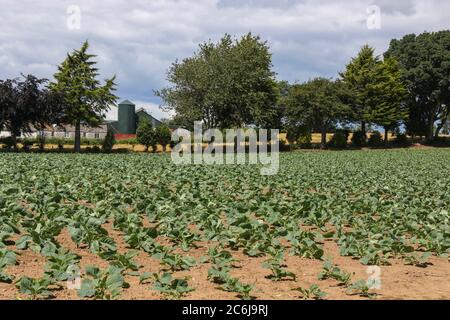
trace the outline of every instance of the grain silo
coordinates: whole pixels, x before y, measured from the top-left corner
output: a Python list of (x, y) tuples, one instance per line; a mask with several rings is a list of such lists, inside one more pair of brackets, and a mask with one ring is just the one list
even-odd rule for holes
[(122, 134), (136, 134), (136, 114), (135, 105), (131, 102), (129, 100), (125, 100), (118, 105), (118, 122), (117, 127), (118, 131)]

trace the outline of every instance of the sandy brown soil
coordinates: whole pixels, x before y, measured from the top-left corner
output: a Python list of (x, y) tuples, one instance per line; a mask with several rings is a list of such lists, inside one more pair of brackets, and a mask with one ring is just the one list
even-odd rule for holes
[[(300, 298), (298, 292), (291, 290), (298, 287), (308, 287), (313, 284), (317, 284), (327, 295), (325, 299), (365, 299), (358, 296), (350, 296), (345, 293), (345, 288), (339, 286), (335, 280), (318, 281), (317, 276), (322, 269), (322, 261), (299, 258), (286, 255), (286, 261), (287, 269), (297, 274), (297, 281), (285, 281), (275, 282), (266, 278), (270, 271), (261, 267), (261, 263), (267, 258), (250, 258), (239, 252), (233, 252), (234, 257), (239, 260), (238, 267), (231, 272), (232, 276), (237, 277), (244, 283), (254, 284), (255, 288), (252, 294), (256, 299), (279, 300), (291, 300)], [(432, 257), (428, 268), (422, 268), (411, 266), (405, 266), (402, 261), (392, 260), (392, 266), (381, 266), (381, 282), (382, 288), (372, 292), (377, 293), (376, 299), (450, 299), (450, 265), (448, 260), (444, 258)], [(222, 291), (214, 284), (207, 280), (207, 272), (211, 265), (207, 263), (195, 267), (189, 271), (177, 272), (175, 276), (190, 276), (189, 285), (196, 289), (184, 299), (237, 299), (236, 294)], [(42, 277), (46, 260), (40, 255), (27, 250), (19, 252), (18, 265), (5, 268), (7, 273), (16, 276)], [(340, 257), (338, 247), (334, 241), (329, 240), (324, 242), (325, 256), (330, 257), (341, 269), (354, 274), (352, 280), (368, 279), (367, 268), (358, 261), (348, 257)], [(152, 290), (152, 283), (139, 284), (139, 278), (127, 275), (126, 280), (130, 285), (129, 289), (125, 289), (120, 299), (135, 300), (147, 300), (164, 298), (157, 292)], [(80, 264), (82, 270), (89, 265), (93, 265), (103, 268), (109, 266), (106, 261), (91, 253), (87, 249), (79, 248), (73, 243), (67, 230), (63, 230), (57, 239), (62, 246), (82, 256)], [(142, 251), (135, 259), (142, 267), (140, 272), (158, 272), (161, 268), (159, 262)], [(13, 285), (0, 283), (0, 299), (27, 299)], [(114, 230), (109, 223), (105, 227), (118, 244), (119, 252), (123, 253), (128, 250), (120, 233)], [(75, 290), (65, 289), (53, 292), (56, 299), (78, 299), (77, 295)], [(198, 259), (207, 254), (209, 243), (197, 243), (199, 248), (192, 250), (187, 254)], [(166, 244), (165, 239), (159, 239), (160, 242)], [(15, 250), (14, 246), (9, 248)]]

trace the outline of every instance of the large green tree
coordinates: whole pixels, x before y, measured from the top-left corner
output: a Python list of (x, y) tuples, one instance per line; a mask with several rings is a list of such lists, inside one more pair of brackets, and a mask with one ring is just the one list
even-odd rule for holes
[(180, 62), (175, 62), (168, 71), (168, 80), (172, 85), (155, 93), (164, 100), (163, 108), (176, 112), (177, 123), (192, 123), (201, 120), (206, 128), (223, 128), (238, 127), (251, 124), (262, 126), (272, 125), (276, 114), (277, 86), (272, 69), (271, 55), (267, 43), (250, 33), (237, 40), (233, 40), (230, 35), (226, 35), (217, 43), (208, 42), (201, 44), (198, 52)]
[(430, 33), (426, 32), (419, 35), (411, 34), (406, 36), (399, 40), (395, 39), (391, 41), (389, 49), (385, 54), (385, 57), (394, 57), (399, 61), (402, 72), (402, 76), (406, 84), (408, 91), (408, 97), (407, 101), (410, 115), (407, 127), (410, 133), (416, 135), (425, 135), (429, 141), (437, 137), (442, 129), (449, 120), (450, 116), (450, 30), (445, 31), (435, 32)]
[(373, 88), (376, 83), (376, 76), (377, 68), (380, 62), (380, 58), (374, 54), (374, 49), (368, 45), (364, 45), (356, 57), (352, 59), (350, 63), (346, 66), (346, 70), (340, 74), (342, 79), (352, 93), (350, 101), (353, 111), (352, 119), (361, 123), (361, 130), (364, 136), (366, 133), (366, 125), (371, 122), (371, 111), (373, 100), (371, 98), (373, 94)]
[(346, 92), (344, 84), (340, 81), (334, 81), (324, 78), (316, 78), (305, 83), (292, 85), (285, 101), (286, 105), (286, 115), (288, 127), (294, 129), (303, 127), (304, 131), (318, 130), (321, 134), (321, 144), (322, 148), (326, 148), (327, 138), (327, 132), (338, 124), (339, 121), (345, 120), (350, 111), (349, 108), (343, 101)]
[(286, 125), (288, 120), (286, 116), (287, 108), (287, 101), (291, 88), (291, 86), (288, 81), (283, 80), (276, 82), (275, 87), (276, 97), (276, 101), (271, 114), (271, 118), (268, 118), (264, 127), (265, 128), (282, 129)]
[(106, 112), (117, 99), (113, 93), (115, 89), (115, 76), (110, 79), (107, 79), (103, 86), (97, 78), (99, 75), (98, 69), (95, 67), (96, 63), (93, 59), (97, 56), (88, 53), (89, 43), (86, 41), (79, 50), (75, 50), (67, 55), (67, 57), (58, 68), (58, 72), (54, 76), (55, 80), (50, 85), (51, 89), (63, 95), (64, 113), (64, 122), (75, 126), (75, 144), (74, 148), (76, 152), (80, 152), (81, 137), (80, 130), (82, 124), (95, 127), (101, 124), (104, 119)]
[(406, 94), (407, 94), (406, 88), (402, 80), (399, 66), (397, 61), (392, 58), (387, 58), (377, 65), (376, 71), (374, 77), (375, 81), (370, 87), (372, 94), (369, 98), (369, 104), (371, 107), (368, 111), (368, 119), (375, 124), (384, 128), (385, 132), (385, 143), (388, 143), (388, 132), (396, 128), (408, 118), (408, 109), (405, 103)]

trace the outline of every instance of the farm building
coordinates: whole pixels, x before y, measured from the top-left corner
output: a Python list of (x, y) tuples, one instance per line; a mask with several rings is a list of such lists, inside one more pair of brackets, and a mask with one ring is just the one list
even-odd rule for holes
[[(128, 100), (125, 100), (118, 105), (118, 121), (106, 121), (97, 127), (91, 127), (84, 125), (81, 126), (81, 138), (104, 139), (109, 129), (113, 131), (117, 139), (131, 138), (135, 136), (139, 121), (143, 119), (148, 119), (154, 128), (158, 126), (162, 123), (142, 108), (136, 111), (136, 106)], [(75, 127), (71, 125), (66, 125), (64, 126), (48, 126), (40, 134), (46, 137), (65, 138), (75, 138)], [(21, 137), (37, 137), (39, 133), (36, 129), (31, 134), (23, 135)], [(5, 131), (0, 132), (0, 137), (5, 137), (10, 136), (10, 132)]]
[[(75, 137), (75, 127), (71, 125), (67, 125), (63, 126), (47, 126), (43, 131), (34, 130), (29, 134), (23, 134), (19, 137), (24, 138), (28, 138), (32, 137), (35, 138), (39, 135), (48, 138), (64, 138), (69, 139)], [(81, 125), (81, 138), (102, 139), (106, 136), (108, 128), (108, 124), (106, 123), (96, 127), (90, 127), (85, 125)], [(11, 135), (9, 131), (3, 131), (0, 133), (0, 137), (7, 137)]]
[(151, 123), (153, 127), (156, 127), (162, 124), (162, 123), (151, 115), (143, 108), (141, 108), (136, 111), (136, 107), (134, 103), (130, 102), (129, 100), (125, 100), (118, 105), (118, 121), (108, 123), (109, 128), (112, 130), (118, 139), (123, 138), (135, 137), (139, 122), (146, 119)]

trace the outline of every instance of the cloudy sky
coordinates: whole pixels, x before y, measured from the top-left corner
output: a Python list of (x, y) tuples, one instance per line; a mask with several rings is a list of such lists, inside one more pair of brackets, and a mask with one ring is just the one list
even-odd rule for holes
[[(117, 74), (118, 94), (122, 99), (130, 99), (140, 107), (146, 107), (156, 118), (167, 117), (157, 108), (160, 102), (152, 92), (166, 85), (166, 71), (173, 61), (189, 56), (196, 50), (199, 43), (208, 40), (218, 40), (224, 33), (239, 36), (250, 31), (267, 40), (273, 53), (273, 63), (279, 79), (291, 81), (303, 81), (316, 76), (335, 77), (362, 44), (367, 43), (375, 47), (379, 55), (387, 49), (390, 39), (401, 37), (406, 34), (450, 29), (450, 1), (446, 0), (263, 0), (112, 0), (104, 1), (82, 0), (20, 0), (0, 0), (0, 79), (15, 77), (22, 73), (30, 73), (51, 79), (58, 65), (69, 51), (80, 46), (87, 38), (91, 44), (91, 51), (97, 55), (102, 78)], [(381, 21), (377, 19), (377, 6), (380, 10)], [(113, 109), (107, 117), (112, 118), (116, 116)]]

